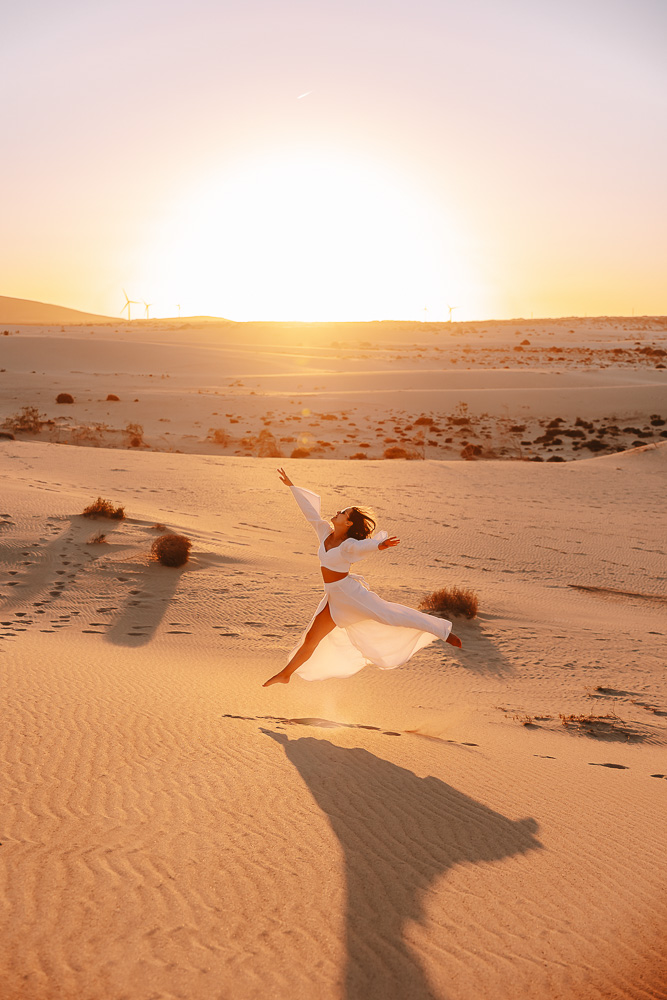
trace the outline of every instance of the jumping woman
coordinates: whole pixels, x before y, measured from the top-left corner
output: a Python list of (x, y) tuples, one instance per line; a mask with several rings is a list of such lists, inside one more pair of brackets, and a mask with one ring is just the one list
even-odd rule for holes
[(282, 468), (277, 471), (282, 482), (289, 487), (306, 520), (312, 525), (320, 541), (318, 552), (324, 584), (324, 595), (313, 618), (286, 666), (264, 683), (264, 687), (277, 683), (288, 683), (294, 672), (307, 681), (350, 676), (372, 662), (384, 669), (397, 667), (407, 662), (417, 651), (439, 637), (457, 647), (462, 645), (460, 639), (451, 633), (452, 623), (398, 604), (385, 601), (368, 589), (363, 578), (350, 572), (351, 564), (377, 550), (383, 551), (399, 544), (399, 538), (380, 532), (371, 538), (376, 523), (370, 511), (355, 505), (338, 511), (329, 522), (320, 516), (320, 496), (293, 484)]

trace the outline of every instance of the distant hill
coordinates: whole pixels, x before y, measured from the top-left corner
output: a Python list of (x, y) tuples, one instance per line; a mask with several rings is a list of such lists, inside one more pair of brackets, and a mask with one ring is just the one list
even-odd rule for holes
[(28, 325), (33, 324), (48, 325), (67, 324), (121, 322), (118, 318), (88, 313), (56, 305), (10, 297), (0, 296), (0, 324), (7, 324)]

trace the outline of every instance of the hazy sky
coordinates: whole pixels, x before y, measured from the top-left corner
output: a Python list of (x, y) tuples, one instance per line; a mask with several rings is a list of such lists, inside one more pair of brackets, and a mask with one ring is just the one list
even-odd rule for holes
[(239, 319), (315, 319), (446, 318), (452, 304), (455, 319), (600, 314), (667, 313), (667, 3), (663, 0), (240, 0), (113, 0), (25, 0), (2, 8), (0, 293), (117, 315), (127, 295), (153, 303), (152, 315), (213, 314)]

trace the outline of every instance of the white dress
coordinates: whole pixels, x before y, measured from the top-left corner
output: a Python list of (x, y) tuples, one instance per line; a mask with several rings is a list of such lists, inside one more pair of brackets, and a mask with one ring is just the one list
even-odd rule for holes
[(379, 544), (387, 538), (387, 532), (379, 532), (372, 538), (362, 540), (348, 539), (327, 552), (323, 541), (332, 534), (332, 525), (321, 517), (319, 495), (292, 485), (291, 490), (301, 510), (317, 534), (320, 541), (318, 552), (321, 566), (337, 572), (347, 572), (348, 576), (341, 580), (324, 584), (324, 594), (315, 614), (290, 655), (290, 660), (302, 645), (314, 619), (328, 603), (331, 616), (336, 626), (318, 645), (310, 658), (294, 672), (303, 679), (314, 680), (350, 676), (369, 664), (375, 664), (384, 670), (403, 665), (420, 649), (439, 638), (445, 640), (453, 627), (450, 622), (383, 599), (369, 590), (363, 577), (348, 572), (352, 564), (377, 549)]

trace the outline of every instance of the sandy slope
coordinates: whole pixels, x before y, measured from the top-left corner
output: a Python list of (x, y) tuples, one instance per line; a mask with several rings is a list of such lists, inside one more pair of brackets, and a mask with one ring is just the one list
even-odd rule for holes
[[(111, 451), (18, 441), (0, 443), (3, 478), (0, 583), (4, 597), (0, 654), (5, 724), (0, 735), (5, 803), (2, 812), (3, 997), (9, 1000), (298, 997), (442, 1000), (666, 997), (667, 874), (664, 863), (667, 774), (667, 682), (664, 675), (665, 551), (660, 533), (667, 445), (571, 463), (295, 462), (299, 481), (323, 493), (326, 507), (372, 499), (383, 525), (402, 536), (401, 548), (368, 559), (362, 571), (382, 595), (416, 605), (422, 593), (449, 582), (475, 587), (482, 611), (476, 622), (456, 622), (465, 650), (434, 644), (403, 670), (366, 670), (350, 680), (263, 690), (260, 683), (280, 664), (318, 599), (318, 576), (310, 538), (269, 460)], [(193, 539), (193, 561), (182, 571), (166, 570), (146, 558), (159, 521)], [(127, 506), (128, 520), (106, 526), (77, 516), (99, 493)], [(594, 725), (561, 721), (559, 715), (613, 716)], [(102, 529), (106, 543), (85, 544)]]

